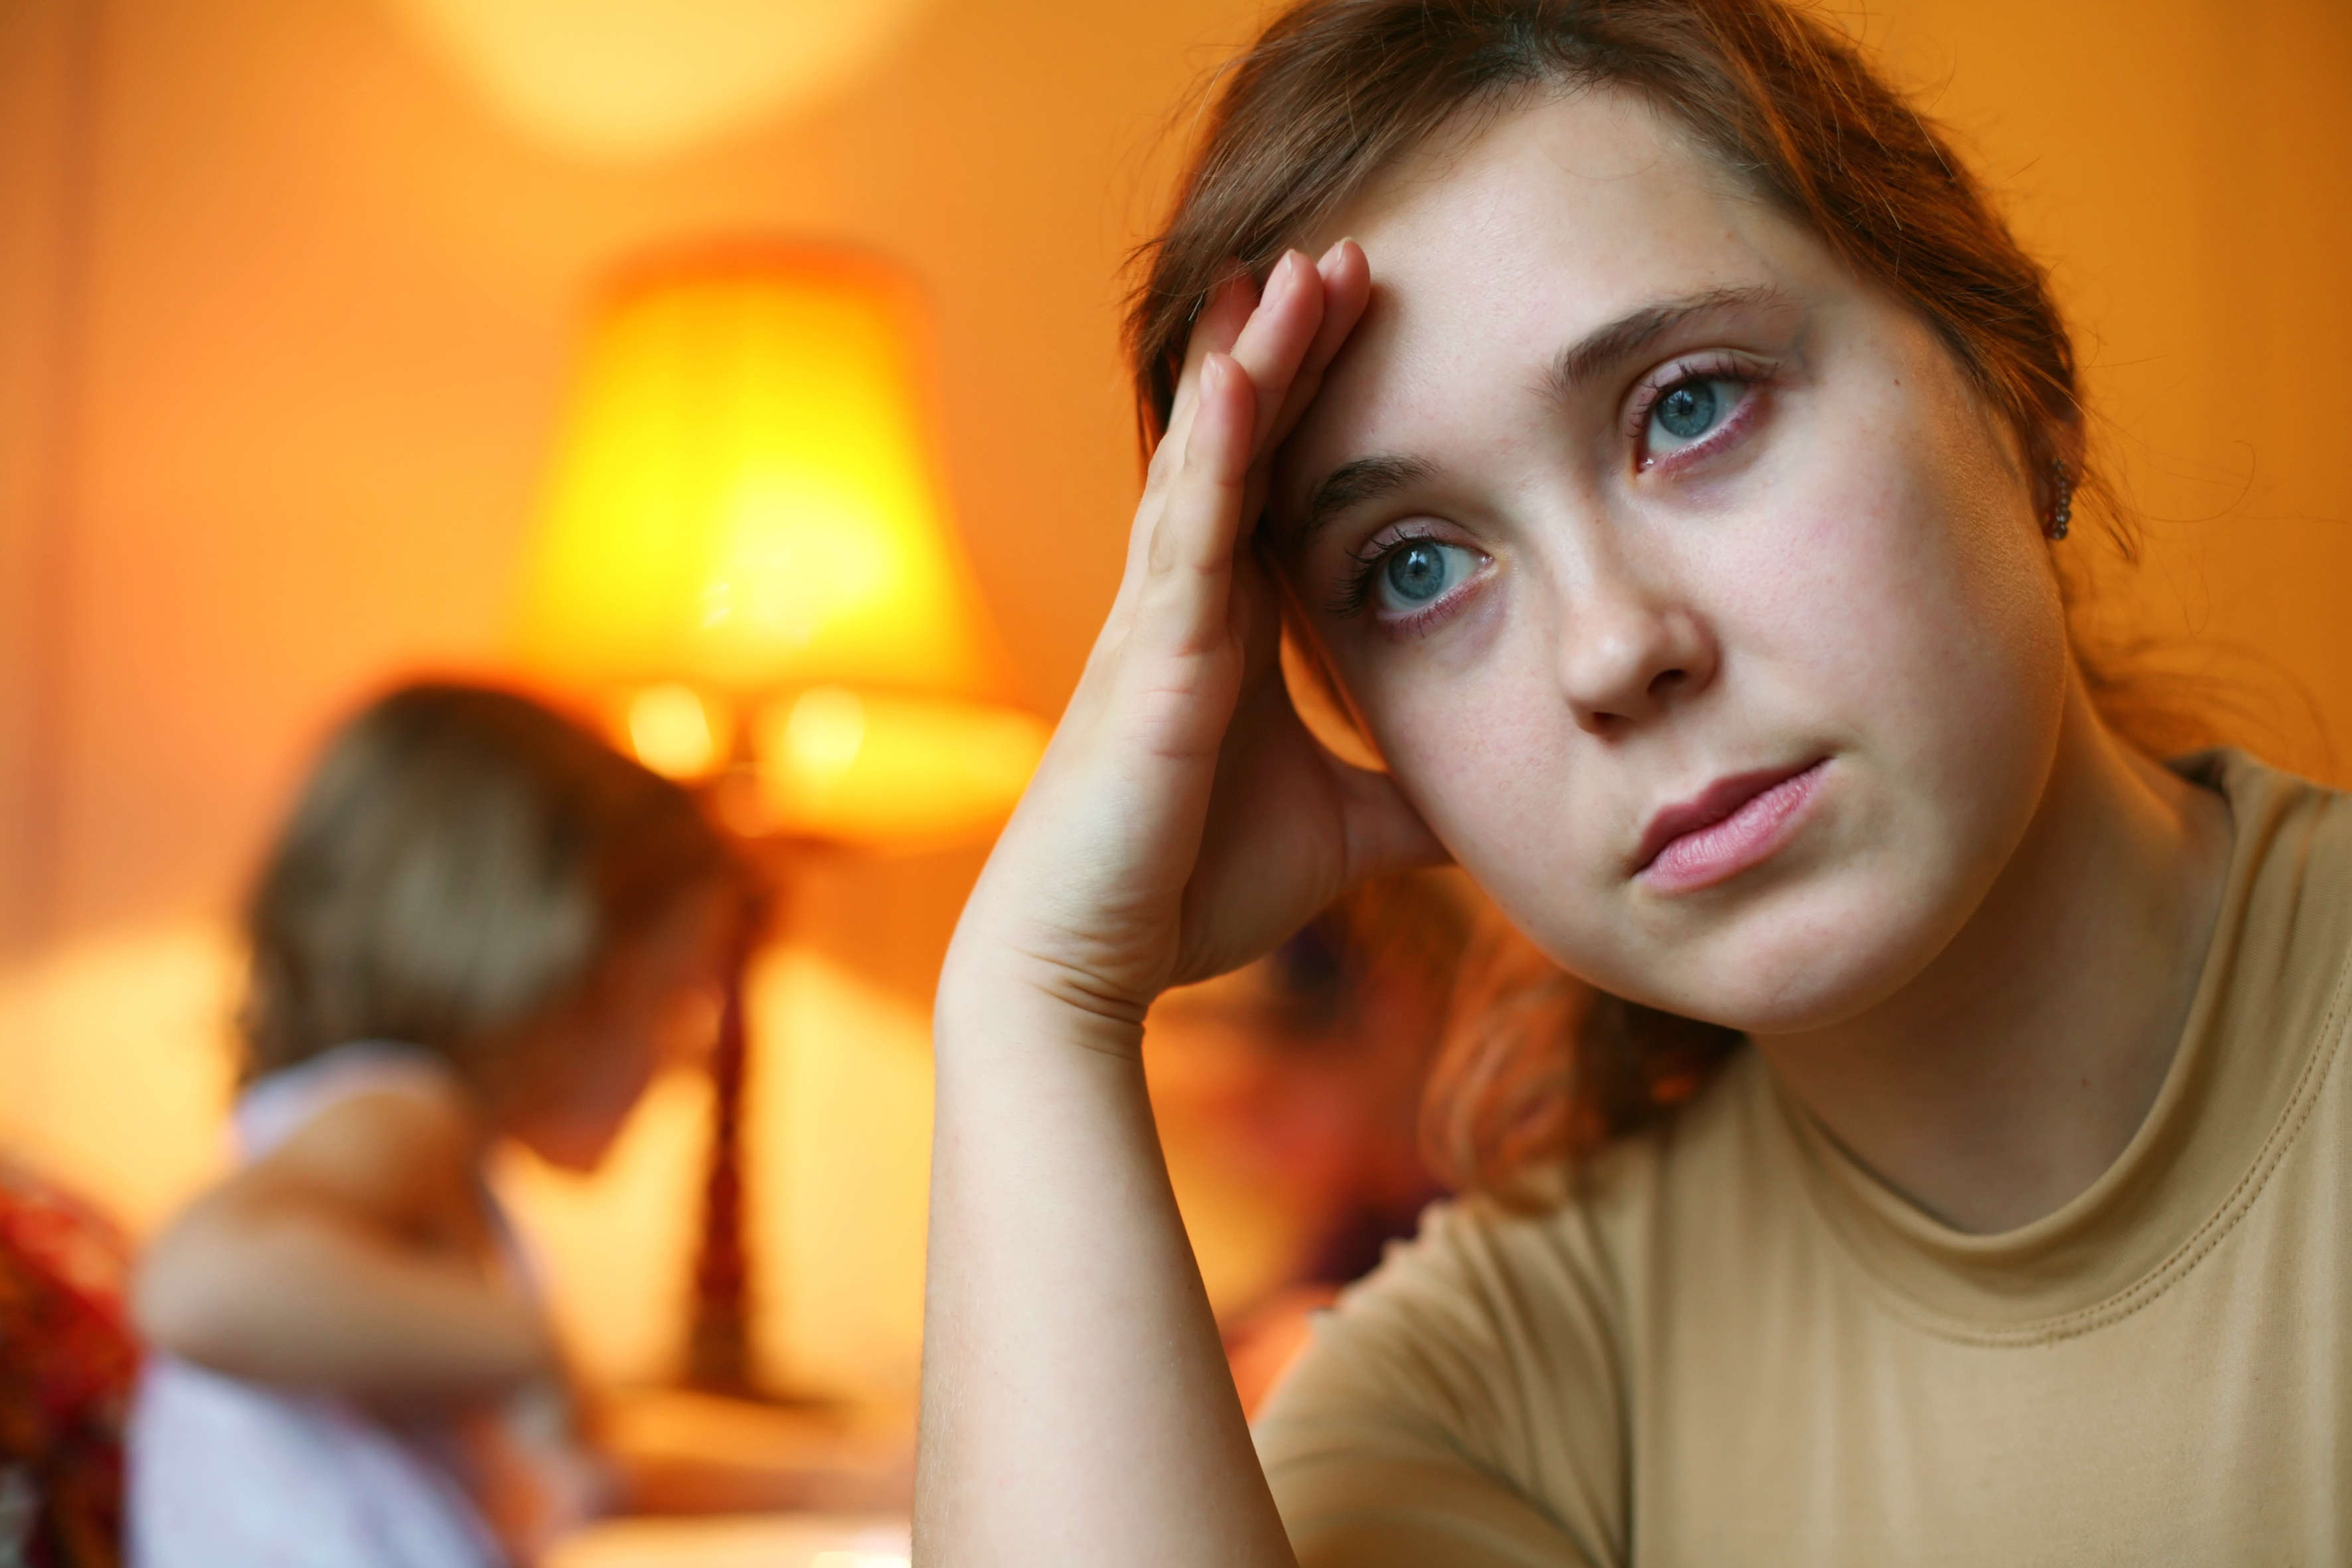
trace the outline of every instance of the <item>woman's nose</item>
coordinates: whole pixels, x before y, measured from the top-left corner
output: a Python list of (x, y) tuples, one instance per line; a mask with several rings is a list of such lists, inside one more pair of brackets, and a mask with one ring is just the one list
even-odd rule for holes
[(1570, 622), (1561, 639), (1559, 672), (1562, 689), (1580, 729), (1598, 736), (1610, 738), (1702, 691), (1717, 672), (1717, 650), (1712, 633), (1690, 608), (1627, 582), (1607, 584), (1570, 609)]

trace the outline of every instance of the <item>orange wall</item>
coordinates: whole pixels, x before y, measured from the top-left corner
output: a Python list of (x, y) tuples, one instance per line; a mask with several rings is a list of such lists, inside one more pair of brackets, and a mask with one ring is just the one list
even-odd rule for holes
[(2146, 567), (2108, 592), (2127, 624), (2172, 649), (2171, 662), (2220, 678), (2219, 701), (2242, 712), (2234, 730), (2280, 762), (2352, 784), (2352, 488), (2345, 476), (2352, 442), (2323, 381), (2352, 348), (2352, 8), (2336, 0), (2274, 0), (2242, 6), (2200, 0), (1877, 0), (1864, 28), (1970, 147), (2032, 249), (2050, 261), (2074, 323), (2103, 448), (2147, 521)]

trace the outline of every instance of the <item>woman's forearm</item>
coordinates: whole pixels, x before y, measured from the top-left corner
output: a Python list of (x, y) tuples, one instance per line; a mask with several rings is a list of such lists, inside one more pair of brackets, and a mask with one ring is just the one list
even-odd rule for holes
[(142, 1268), (134, 1300), (141, 1331), (157, 1347), (226, 1374), (281, 1385), (328, 1390), (372, 1401), (468, 1399), (497, 1396), (553, 1370), (552, 1352), (541, 1315), (521, 1291), (484, 1276), (462, 1260), (407, 1251), (337, 1216), (293, 1203), (195, 1212), (159, 1241)]
[(1383, 776), (1347, 770), (1318, 747), (1288, 703), (1278, 665), (1280, 599), (1250, 542), (1271, 453), (1370, 299), (1362, 251), (1342, 241), (1318, 262), (1286, 252), (1259, 288), (1237, 275), (1202, 309), (1130, 536), (1128, 574), (1053, 742), (968, 903), (941, 981), (934, 1041), (938, 1089), (916, 1544), (925, 1568), (1025, 1568), (1034, 1563), (1151, 1563), (1157, 1568), (1296, 1568), (1252, 1445), (1155, 1136), (1139, 1054), (1142, 1015), (1168, 986), (1224, 972), (1262, 954), (1355, 880), (1434, 852), (1434, 840)]
[(931, 1568), (987, 1568), (1042, 1563), (1150, 1563), (1160, 1568), (1293, 1568), (1293, 1558), (1259, 1468), (1155, 1136), (1134, 1026), (1094, 1018), (1039, 997), (943, 994), (940, 1017), (921, 1464), (916, 1518), (917, 1561)]

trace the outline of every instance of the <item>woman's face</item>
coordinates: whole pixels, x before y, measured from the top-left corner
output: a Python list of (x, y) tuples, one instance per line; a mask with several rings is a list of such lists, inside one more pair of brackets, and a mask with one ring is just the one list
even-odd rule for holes
[(1454, 857), (1555, 960), (1620, 995), (1759, 1033), (1787, 1033), (1846, 1018), (1911, 980), (1966, 922), (2023, 836), (2050, 775), (2070, 673), (2061, 603), (2016, 447), (1931, 330), (1895, 300), (1851, 276), (1817, 239), (1746, 194), (1638, 102), (1613, 93), (1578, 93), (1511, 114), (1465, 145), (1433, 151), (1386, 178), (1318, 237), (1355, 237), (1370, 259), (1374, 302), (1278, 462), (1267, 529), (1332, 666), (1403, 789)]

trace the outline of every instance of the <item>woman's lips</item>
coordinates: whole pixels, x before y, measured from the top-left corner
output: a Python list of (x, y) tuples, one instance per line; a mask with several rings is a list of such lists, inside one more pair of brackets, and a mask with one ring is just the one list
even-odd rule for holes
[(1791, 835), (1795, 817), (1813, 794), (1828, 762), (1822, 758), (1797, 769), (1777, 769), (1730, 776), (1717, 782), (1693, 800), (1663, 809), (1652, 821), (1636, 857), (1636, 878), (1661, 893), (1690, 891), (1724, 881), (1770, 857)]

